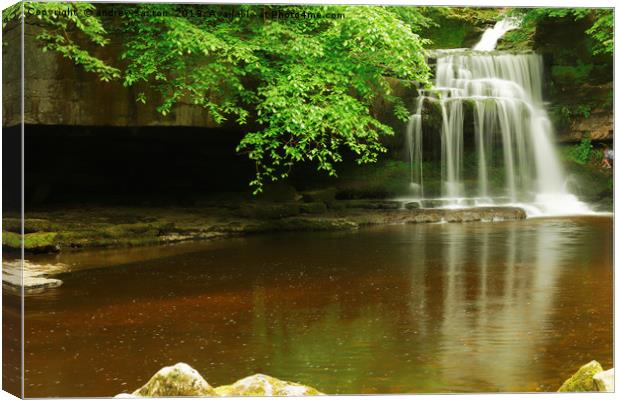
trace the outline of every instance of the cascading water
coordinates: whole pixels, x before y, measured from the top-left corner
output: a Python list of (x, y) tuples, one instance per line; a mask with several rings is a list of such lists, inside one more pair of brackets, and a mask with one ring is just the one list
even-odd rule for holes
[(518, 21), (514, 19), (510, 18), (506, 18), (497, 22), (494, 27), (485, 31), (482, 36), (479, 42), (474, 46), (473, 50), (484, 51), (490, 51), (494, 50), (496, 46), (498, 41), (504, 34), (510, 30), (518, 28)]
[[(542, 85), (543, 69), (541, 56), (533, 53), (511, 54), (504, 52), (493, 51), (498, 39), (507, 31), (516, 27), (514, 21), (501, 21), (485, 33), (473, 50), (459, 49), (434, 51), (430, 56), (436, 59), (435, 84), (433, 90), (421, 90), (407, 129), (407, 144), (411, 165), (411, 180), (412, 196), (422, 201), (426, 199), (424, 191), (424, 177), (422, 168), (424, 141), (427, 137), (423, 131), (423, 118), (426, 106), (430, 105), (441, 112), (441, 196), (433, 201), (447, 207), (500, 204), (518, 204), (527, 210), (529, 216), (589, 213), (589, 208), (566, 190), (564, 175), (552, 141), (553, 129), (542, 103)], [(474, 156), (477, 166), (475, 179), (464, 180), (465, 145), (464, 128), (468, 118), (473, 118), (473, 136)], [(504, 171), (499, 185), (490, 185), (497, 180), (496, 169)]]

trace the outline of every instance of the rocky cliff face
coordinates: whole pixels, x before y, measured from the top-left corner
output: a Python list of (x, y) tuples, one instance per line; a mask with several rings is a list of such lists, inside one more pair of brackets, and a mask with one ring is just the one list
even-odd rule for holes
[(549, 107), (560, 142), (578, 142), (586, 137), (595, 141), (610, 141), (613, 137), (613, 64), (611, 55), (592, 55), (592, 39), (586, 32), (591, 23), (587, 18), (576, 21), (564, 18), (549, 18), (541, 22), (537, 28), (533, 40), (533, 48), (545, 57), (546, 97), (550, 103)]
[(610, 54), (592, 54), (593, 39), (587, 32), (593, 22), (589, 18), (575, 19), (568, 17), (548, 17), (539, 21), (531, 34), (527, 34), (527, 29), (508, 32), (499, 42), (498, 49), (505, 50), (532, 50), (543, 55), (545, 69), (544, 96), (560, 142), (577, 142), (586, 138), (596, 141), (610, 141), (613, 137), (613, 60)]
[[(216, 127), (215, 123), (204, 109), (183, 103), (165, 118), (157, 112), (153, 104), (140, 104), (135, 101), (136, 89), (125, 88), (120, 81), (108, 82), (100, 81), (96, 74), (87, 72), (55, 52), (42, 52), (36, 36), (41, 32), (41, 28), (35, 25), (26, 24), (24, 35), (25, 83), (24, 91), (25, 95), (24, 123), (28, 124), (55, 125), (110, 126), (183, 126)], [(4, 32), (4, 40), (7, 46), (3, 46), (3, 90), (7, 95), (3, 96), (3, 126), (12, 126), (20, 123), (19, 93), (20, 89), (20, 67), (18, 61), (20, 57), (20, 26), (14, 24), (7, 27)], [(93, 54), (114, 65), (118, 63), (121, 45), (118, 37), (111, 36), (111, 43), (104, 47), (89, 47)], [(154, 99), (158, 98), (155, 93), (148, 93)]]
[[(125, 127), (164, 126), (240, 129), (233, 122), (217, 125), (204, 108), (185, 103), (178, 104), (169, 115), (163, 116), (155, 110), (161, 97), (157, 93), (146, 91), (147, 97), (153, 101), (146, 104), (136, 103), (136, 94), (143, 89), (124, 87), (121, 81), (104, 82), (99, 80), (96, 74), (90, 73), (54, 52), (43, 52), (36, 37), (43, 28), (26, 23), (24, 32), (25, 70), (25, 100), (24, 123), (34, 125), (106, 126)], [(20, 86), (20, 25), (12, 24), (4, 29), (4, 40), (8, 45), (3, 47), (3, 91), (3, 126), (12, 126), (20, 123), (20, 104), (19, 100)], [(109, 43), (106, 47), (86, 46), (89, 52), (112, 65), (119, 65), (122, 48), (121, 37), (111, 34)], [(372, 113), (390, 125), (398, 125), (395, 130), (405, 125), (395, 119), (388, 104), (377, 100)], [(395, 79), (389, 79), (395, 94), (404, 98), (408, 104), (417, 93), (415, 87), (406, 85)], [(254, 130), (251, 122), (244, 130)]]
[(613, 114), (606, 110), (601, 109), (593, 111), (589, 116), (578, 116), (572, 119), (568, 128), (563, 131), (558, 139), (563, 142), (579, 142), (583, 139), (590, 139), (594, 141), (609, 141), (613, 139)]

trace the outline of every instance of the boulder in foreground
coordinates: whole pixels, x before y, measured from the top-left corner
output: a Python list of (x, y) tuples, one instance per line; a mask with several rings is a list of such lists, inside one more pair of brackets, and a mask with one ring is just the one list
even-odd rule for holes
[(200, 396), (208, 397), (243, 396), (293, 396), (322, 395), (324, 394), (311, 387), (295, 383), (284, 381), (262, 374), (253, 375), (242, 379), (230, 385), (226, 385), (213, 388), (207, 382), (195, 369), (184, 363), (177, 363), (176, 365), (162, 368), (143, 386), (131, 394), (123, 393), (116, 396), (118, 398), (151, 397)]
[(133, 396), (146, 397), (162, 397), (185, 396), (217, 396), (216, 392), (196, 370), (184, 363), (177, 363), (176, 365), (165, 367), (158, 371), (145, 385), (133, 392)]
[(601, 372), (599, 372), (593, 376), (594, 385), (596, 390), (600, 392), (614, 392), (615, 385), (614, 384), (614, 368)]
[(559, 392), (593, 392), (598, 391), (596, 387), (593, 379), (595, 375), (603, 371), (602, 366), (596, 361), (591, 361), (580, 368), (575, 374), (565, 381), (558, 391)]
[(219, 396), (296, 396), (321, 395), (324, 394), (311, 387), (295, 383), (280, 380), (264, 374), (256, 374), (242, 379), (230, 385), (220, 386), (214, 389)]

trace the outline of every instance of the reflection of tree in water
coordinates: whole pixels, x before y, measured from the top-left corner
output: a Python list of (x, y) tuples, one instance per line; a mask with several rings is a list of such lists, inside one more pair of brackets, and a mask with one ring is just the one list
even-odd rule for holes
[[(332, 293), (332, 302), (317, 311), (319, 315), (284, 315), (268, 322), (260, 318), (254, 320), (254, 331), (266, 335), (265, 344), (272, 352), (271, 363), (275, 366), (286, 366), (287, 370), (278, 373), (287, 379), (309, 382), (320, 382), (326, 387), (316, 386), (329, 392), (331, 388), (338, 388), (338, 393), (378, 393), (390, 391), (411, 392), (412, 378), (427, 379), (432, 370), (419, 369), (422, 355), (412, 350), (421, 346), (428, 348), (433, 343), (423, 343), (416, 321), (409, 317), (406, 309), (386, 310), (385, 304), (361, 303), (355, 311), (347, 309), (346, 301), (339, 301), (343, 298)], [(267, 314), (256, 310), (264, 307), (263, 299), (255, 302), (255, 315), (262, 316)], [(411, 366), (409, 370), (403, 371), (404, 366)], [(388, 298), (384, 300), (398, 306)], [(291, 323), (290, 318), (295, 318), (295, 323)]]

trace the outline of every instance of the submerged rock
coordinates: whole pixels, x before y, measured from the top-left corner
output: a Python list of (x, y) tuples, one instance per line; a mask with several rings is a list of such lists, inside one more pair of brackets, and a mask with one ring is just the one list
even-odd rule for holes
[[(36, 218), (27, 218), (23, 220), (23, 225), (24, 233), (31, 233), (43, 231), (51, 231), (52, 226), (49, 220)], [(2, 219), (2, 228), (4, 231), (16, 233), (21, 233), (22, 226), (22, 222), (21, 218), (14, 218), (6, 217)]]
[(559, 392), (592, 392), (597, 391), (593, 378), (597, 373), (603, 372), (602, 366), (596, 361), (591, 361), (580, 368), (575, 374), (565, 381), (558, 391)]
[(242, 379), (230, 385), (221, 386), (214, 389), (219, 396), (295, 396), (318, 395), (324, 394), (311, 387), (278, 379), (264, 374), (256, 374)]
[(2, 282), (8, 290), (15, 292), (21, 292), (22, 283), (26, 293), (35, 293), (47, 289), (58, 287), (62, 285), (62, 280), (50, 277), (50, 275), (63, 272), (67, 267), (63, 264), (38, 264), (32, 263), (26, 260), (23, 263), (19, 260), (3, 261), (2, 268), (3, 266)]
[(615, 392), (614, 386), (615, 388), (614, 381), (614, 368), (601, 372), (596, 373), (593, 377), (594, 385), (596, 390), (600, 392)]
[(216, 392), (196, 370), (184, 363), (178, 363), (175, 365), (162, 368), (143, 386), (132, 393), (133, 396), (148, 397), (196, 396), (217, 396)]

